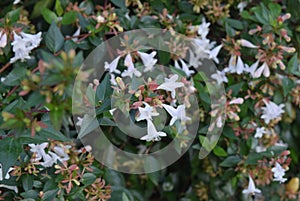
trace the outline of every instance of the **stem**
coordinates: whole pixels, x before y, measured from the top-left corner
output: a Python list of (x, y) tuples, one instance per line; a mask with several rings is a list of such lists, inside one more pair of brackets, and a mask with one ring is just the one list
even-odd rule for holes
[(10, 65), (11, 67), (11, 63), (8, 63), (0, 69), (0, 73), (1, 73), (6, 70)]

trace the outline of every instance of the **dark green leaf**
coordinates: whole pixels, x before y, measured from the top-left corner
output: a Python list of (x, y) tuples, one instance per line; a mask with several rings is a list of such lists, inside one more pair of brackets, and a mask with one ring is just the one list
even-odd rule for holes
[(225, 167), (233, 167), (237, 165), (241, 160), (239, 156), (231, 156), (227, 157), (221, 164), (220, 162), (220, 166)]
[(4, 174), (5, 176), (11, 166), (15, 165), (15, 163), (17, 159), (22, 151), (22, 147), (16, 139), (9, 137), (1, 140), (0, 141), (0, 161), (2, 165), (3, 176)]
[(103, 101), (105, 99), (110, 97), (113, 91), (112, 87), (111, 89), (110, 80), (110, 75), (108, 74), (106, 74), (104, 78), (101, 82), (97, 88), (96, 93), (97, 98), (101, 101)]
[(63, 47), (64, 43), (64, 37), (59, 29), (55, 23), (56, 22), (52, 22), (50, 27), (46, 35), (45, 42), (46, 42), (46, 46), (54, 53), (58, 51)]
[(85, 173), (82, 178), (82, 183), (85, 185), (91, 185), (97, 178), (94, 174), (90, 173)]

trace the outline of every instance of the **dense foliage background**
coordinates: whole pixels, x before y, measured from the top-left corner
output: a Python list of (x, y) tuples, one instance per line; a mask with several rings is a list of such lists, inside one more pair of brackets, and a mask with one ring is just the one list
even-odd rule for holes
[[(179, 200), (183, 201), (208, 200), (300, 200), (299, 192), (300, 148), (300, 72), (298, 51), (300, 50), (300, 0), (229, 1), (209, 0), (164, 1), (120, 0), (105, 1), (89, 0), (83, 1), (61, 0), (16, 0), (12, 2), (8, 0), (2, 0), (0, 16), (0, 156), (0, 200), (110, 200), (117, 201), (140, 200)], [(194, 84), (199, 102), (200, 125), (197, 137), (192, 146), (177, 162), (165, 169), (154, 173), (134, 175), (124, 174), (107, 168), (94, 159), (93, 150), (90, 146), (85, 146), (79, 141), (75, 125), (84, 127), (85, 120), (72, 119), (72, 100), (73, 84), (82, 63), (91, 52), (104, 41), (125, 31), (152, 27), (165, 29), (171, 32), (176, 32), (201, 42), (198, 56), (213, 60), (219, 69), (212, 77), (217, 85), (224, 84), (226, 95), (226, 122), (219, 141), (210, 154), (204, 159), (199, 160), (199, 151), (212, 116), (221, 115), (210, 107), (210, 94), (199, 72), (194, 73), (189, 80)], [(112, 108), (104, 104), (112, 92), (105, 95), (100, 91), (110, 89), (108, 73), (107, 76), (91, 84), (98, 103), (97, 117), (104, 131), (109, 134), (112, 142), (116, 145), (134, 152), (163, 146), (166, 141), (150, 142), (140, 141), (141, 147), (130, 139), (123, 136), (115, 125), (109, 112)], [(183, 47), (176, 47), (176, 40), (170, 47), (180, 51), (178, 55), (157, 51), (157, 62), (177, 71), (183, 76), (191, 72), (178, 66), (177, 62), (189, 51)], [(80, 72), (78, 77), (83, 80), (87, 77), (86, 72)], [(260, 193), (252, 191), (250, 183), (255, 184)], [(143, 63), (136, 54), (134, 60), (143, 67)], [(119, 79), (117, 86), (122, 88)]]

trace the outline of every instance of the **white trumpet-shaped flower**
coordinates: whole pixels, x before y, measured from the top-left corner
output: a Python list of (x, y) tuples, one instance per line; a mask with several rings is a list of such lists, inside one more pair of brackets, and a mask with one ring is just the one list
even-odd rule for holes
[(0, 34), (0, 48), (4, 48), (7, 44), (7, 36), (5, 32), (1, 31)]
[(248, 188), (243, 190), (243, 194), (250, 195), (254, 195), (256, 193), (261, 193), (261, 190), (256, 188), (255, 185), (255, 184), (253, 180), (249, 174), (249, 181)]
[(267, 132), (265, 127), (258, 127), (257, 129), (256, 127), (256, 132), (254, 137), (257, 138), (261, 138), (264, 134), (268, 133)]
[(264, 119), (265, 123), (268, 124), (269, 124), (270, 121), (281, 117), (282, 113), (284, 113), (283, 107), (286, 105), (282, 104), (278, 105), (271, 101), (266, 101), (265, 99), (263, 100), (266, 106), (267, 107), (262, 107), (263, 112), (263, 116), (262, 114), (261, 119)]
[(141, 76), (141, 72), (138, 71), (134, 66), (132, 58), (130, 54), (126, 54), (128, 55), (125, 58), (124, 65), (127, 66), (127, 70), (125, 70), (122, 74), (121, 73), (122, 77), (130, 76), (128, 77), (132, 78), (134, 74), (136, 77), (140, 77)]
[(120, 70), (117, 69), (118, 64), (120, 57), (119, 55), (118, 57), (114, 59), (111, 63), (105, 62), (104, 66), (105, 70), (110, 72), (111, 73), (115, 73), (119, 74), (121, 73)]
[(222, 84), (223, 82), (227, 83), (228, 81), (228, 77), (227, 79), (226, 74), (224, 70), (222, 71), (217, 70), (216, 73), (212, 74), (211, 77), (212, 79), (216, 80), (218, 85)]
[(144, 66), (145, 66), (144, 72), (152, 71), (152, 70), (154, 66), (157, 62), (157, 59), (154, 58), (155, 54), (156, 56), (156, 51), (154, 51), (149, 54), (141, 52), (138, 51), (138, 55), (139, 54)]
[(136, 119), (137, 121), (146, 120), (152, 120), (152, 116), (157, 116), (160, 114), (156, 112), (155, 109), (145, 102), (144, 103), (145, 107), (144, 108), (140, 107), (138, 107), (140, 115), (139, 113), (139, 115)]
[(147, 135), (146, 135), (142, 137), (141, 136), (141, 140), (152, 141), (158, 141), (162, 138), (159, 137), (162, 137), (167, 136), (165, 132), (157, 131), (152, 121), (150, 120), (148, 120), (147, 123)]
[(181, 68), (180, 66), (176, 60), (174, 62), (174, 66), (179, 69), (183, 69), (181, 70), (184, 71), (188, 78), (189, 77), (195, 72), (192, 70), (190, 70), (186, 63), (181, 59), (178, 60), (181, 62)]
[(181, 120), (182, 123), (183, 121), (183, 123), (189, 120), (191, 120), (191, 118), (186, 116), (185, 105), (180, 105), (176, 108), (173, 107), (169, 105), (163, 104), (162, 105), (167, 111), (171, 116), (172, 117), (169, 125), (172, 126), (175, 122), (177, 120)]
[(18, 193), (18, 189), (17, 186), (11, 186), (3, 184), (0, 184), (0, 188), (4, 188), (15, 191), (15, 193)]
[(70, 158), (68, 154), (68, 150), (72, 148), (71, 147), (70, 145), (63, 145), (61, 146), (55, 146), (53, 149), (53, 150), (58, 157), (58, 160), (62, 161), (61, 162), (69, 160)]
[(201, 23), (198, 27), (198, 35), (200, 35), (202, 39), (206, 38), (207, 34), (208, 36), (209, 30), (210, 23), (206, 23), (206, 22), (205, 18), (202, 18), (202, 25)]
[(29, 53), (35, 48), (38, 47), (42, 39), (41, 36), (41, 32), (38, 32), (40, 33), (34, 35), (28, 34), (21, 32), (20, 35), (19, 35), (14, 32), (13, 31), (14, 37), (14, 39), (12, 43), (11, 44), (13, 47), (13, 51), (15, 54), (15, 55), (12, 59), (11, 57), (10, 63), (13, 63), (20, 59), (22, 62), (26, 60), (26, 59), (30, 59)]
[(249, 73), (250, 73), (250, 74), (253, 78), (255, 76), (255, 72), (258, 66), (259, 62), (259, 60), (257, 60), (257, 61), (250, 66), (250, 67), (247, 65), (245, 65), (245, 71)]
[(30, 151), (35, 154), (35, 158), (34, 161), (39, 161), (46, 155), (45, 148), (48, 147), (48, 143), (46, 141), (45, 143), (39, 144), (27, 144), (31, 147)]
[(270, 71), (269, 67), (265, 61), (255, 72), (253, 78), (257, 78), (261, 77), (262, 73), (265, 77), (269, 77), (270, 75)]
[(282, 166), (277, 162), (276, 161), (275, 167), (272, 168), (272, 172), (274, 173), (274, 179), (272, 180), (277, 181), (281, 182), (279, 183), (284, 183), (287, 179), (288, 178), (284, 178), (282, 177), (286, 174), (285, 173), (286, 170), (282, 168)]
[(251, 48), (257, 48), (259, 47), (255, 45), (249, 41), (244, 39), (240, 39), (238, 42), (242, 45), (240, 46)]
[(213, 49), (209, 52), (209, 59), (213, 59), (217, 64), (219, 63), (219, 59), (217, 58), (217, 54), (218, 56), (220, 49), (221, 51), (222, 45), (222, 44), (218, 46)]
[(229, 65), (227, 70), (231, 73), (233, 73), (242, 74), (245, 69), (245, 65), (242, 60), (240, 56), (237, 57), (236, 55), (231, 55), (229, 62)]
[[(9, 173), (13, 170), (15, 169), (13, 168), (11, 166), (5, 175), (4, 179), (9, 179), (10, 178), (10, 174)], [(2, 163), (0, 163), (0, 181), (4, 180), (3, 179), (3, 177), (4, 171), (3, 173)]]
[(177, 76), (176, 74), (172, 76), (168, 79), (169, 78), (165, 78), (165, 82), (160, 85), (157, 89), (161, 89), (164, 90), (169, 91), (171, 92), (171, 96), (174, 100), (176, 94), (175, 89), (178, 88), (182, 87), (185, 85), (181, 82), (177, 82), (178, 78), (178, 74)]
[(244, 103), (244, 99), (242, 98), (235, 98), (229, 102), (230, 106), (232, 104), (243, 104)]

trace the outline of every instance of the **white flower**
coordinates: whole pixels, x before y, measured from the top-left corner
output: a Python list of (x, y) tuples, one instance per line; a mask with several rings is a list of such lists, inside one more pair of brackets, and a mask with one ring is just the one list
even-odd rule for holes
[(288, 179), (282, 177), (285, 175), (285, 169), (283, 169), (281, 165), (277, 162), (276, 161), (275, 167), (272, 168), (272, 172), (274, 173), (274, 179), (272, 180), (277, 181), (281, 182), (279, 183), (283, 183)]
[(96, 17), (96, 19), (98, 23), (102, 23), (105, 22), (105, 18), (100, 15)]
[(206, 38), (207, 34), (208, 36), (209, 30), (210, 23), (206, 23), (206, 22), (205, 18), (202, 18), (202, 24), (198, 26), (198, 35), (200, 35), (202, 39)]
[(245, 71), (249, 73), (250, 73), (251, 76), (254, 77), (256, 69), (257, 69), (259, 62), (259, 60), (257, 60), (257, 61), (250, 66), (250, 67), (247, 65), (245, 65)]
[(157, 116), (160, 114), (156, 112), (155, 109), (145, 102), (143, 102), (145, 106), (144, 108), (140, 107), (138, 107), (140, 115), (139, 113), (139, 115), (136, 119), (137, 121), (146, 120), (152, 120), (152, 116)]
[(160, 137), (166, 136), (166, 133), (159, 131), (161, 132), (157, 132), (157, 131), (152, 121), (150, 120), (148, 120), (147, 123), (147, 135), (143, 136), (141, 139), (141, 140), (152, 141), (159, 141), (160, 139)]
[(244, 100), (243, 98), (236, 98), (232, 100), (228, 103), (231, 105), (232, 104), (243, 104)]
[(211, 77), (212, 79), (216, 80), (218, 85), (223, 84), (221, 83), (226, 82), (227, 84), (228, 80), (227, 78), (224, 70), (222, 71), (217, 70), (216, 73), (212, 74)]
[(42, 166), (47, 168), (48, 167), (52, 167), (54, 163), (55, 164), (56, 164), (58, 159), (60, 158), (54, 153), (50, 151), (49, 151), (47, 155), (46, 153), (43, 157), (43, 160), (45, 161), (41, 162), (41, 164)]
[(79, 117), (77, 117), (76, 127), (77, 126), (81, 126), (83, 121), (83, 118)]
[(244, 39), (240, 39), (238, 42), (242, 45), (240, 46), (251, 48), (257, 48), (259, 47), (255, 45), (249, 41)]
[[(10, 174), (9, 173), (13, 170), (15, 169), (11, 167), (10, 167), (5, 176), (4, 179), (9, 179), (10, 178)], [(3, 179), (3, 175), (4, 171), (3, 173), (2, 163), (0, 163), (0, 181), (4, 180)]]
[(176, 94), (175, 89), (178, 88), (182, 87), (185, 85), (181, 82), (176, 82), (178, 78), (178, 75), (176, 74), (172, 76), (168, 79), (169, 78), (165, 78), (165, 82), (160, 85), (157, 89), (162, 89), (168, 91), (172, 92), (171, 93), (171, 97), (174, 99)]
[(221, 51), (222, 45), (222, 44), (218, 46), (213, 49), (209, 52), (209, 59), (213, 59), (218, 65), (219, 61), (217, 57), (217, 54), (218, 56), (220, 49)]
[(241, 13), (248, 4), (248, 2), (247, 1), (244, 1), (240, 2), (237, 6), (237, 8), (239, 9), (239, 13), (240, 11)]
[(259, 78), (262, 74), (262, 72), (265, 77), (269, 77), (270, 75), (270, 71), (269, 67), (265, 61), (255, 72), (253, 78)]
[(104, 63), (104, 66), (105, 70), (110, 72), (111, 73), (115, 73), (119, 74), (121, 73), (117, 68), (118, 63), (120, 58), (120, 56), (119, 56), (113, 60), (110, 64), (107, 62)]
[(109, 112), (113, 117), (113, 114), (117, 109), (118, 108), (113, 108), (109, 110)]
[(264, 134), (268, 133), (267, 132), (265, 127), (258, 127), (257, 129), (256, 127), (256, 132), (254, 137), (257, 138), (261, 138)]
[(13, 4), (15, 5), (21, 2), (21, 0), (14, 0)]
[(231, 73), (235, 73), (239, 74), (243, 73), (243, 72), (245, 68), (245, 66), (240, 56), (237, 57), (236, 55), (231, 55), (229, 62), (228, 71)]
[(56, 154), (58, 157), (57, 159), (61, 161), (61, 162), (66, 161), (70, 159), (68, 154), (67, 153), (68, 151), (66, 150), (68, 150), (72, 147), (69, 145), (65, 145), (60, 146), (55, 146), (53, 149), (53, 150)]
[(5, 32), (1, 31), (0, 34), (0, 48), (4, 48), (7, 44), (7, 36)]
[(116, 86), (117, 84), (115, 77), (115, 75), (114, 74), (110, 74), (110, 82), (111, 84)]
[(6, 79), (6, 77), (0, 77), (0, 82), (4, 82)]
[(157, 62), (157, 59), (154, 58), (155, 54), (156, 56), (156, 51), (153, 51), (153, 52), (149, 54), (141, 52), (138, 51), (138, 53), (140, 56), (145, 67), (144, 72), (151, 71), (152, 71), (153, 67)]
[(262, 107), (263, 112), (263, 116), (262, 114), (261, 119), (264, 119), (265, 123), (268, 124), (269, 124), (270, 121), (281, 117), (281, 114), (285, 112), (284, 111), (282, 108), (284, 107), (284, 104), (282, 104), (278, 105), (271, 101), (268, 101), (268, 103), (265, 99), (263, 100), (266, 106), (267, 107)]
[(255, 195), (255, 193), (261, 193), (261, 190), (256, 188), (255, 185), (254, 181), (253, 180), (249, 174), (249, 181), (248, 188), (243, 190), (243, 194), (250, 195)]
[(172, 118), (169, 125), (172, 126), (175, 122), (176, 120), (180, 120), (184, 123), (186, 121), (191, 120), (191, 118), (186, 116), (185, 105), (179, 105), (176, 109), (173, 107), (169, 105), (163, 104), (162, 105), (167, 111), (171, 116)]
[(174, 66), (179, 69), (182, 69), (182, 71), (184, 71), (187, 76), (188, 77), (192, 76), (190, 75), (194, 73), (194, 71), (189, 69), (186, 63), (181, 59), (178, 60), (181, 62), (182, 67), (180, 68), (180, 67), (177, 61), (175, 59), (174, 64)]
[(3, 184), (0, 184), (0, 188), (4, 188), (15, 191), (15, 193), (18, 193), (18, 188), (15, 186), (11, 186)]
[(73, 35), (72, 41), (73, 40), (75, 42), (79, 41), (78, 40), (78, 36), (80, 35), (81, 27), (79, 27), (75, 32)]
[(124, 65), (127, 66), (127, 70), (125, 70), (122, 74), (121, 73), (122, 77), (130, 76), (128, 77), (132, 78), (134, 74), (136, 77), (140, 77), (141, 75), (141, 73), (135, 68), (134, 67), (134, 66), (131, 55), (130, 54), (126, 54), (128, 55), (125, 58)]
[(14, 36), (14, 40), (11, 44), (13, 47), (13, 51), (15, 54), (15, 55), (12, 59), (11, 57), (10, 63), (14, 63), (16, 61), (20, 59), (22, 62), (26, 60), (24, 59), (30, 59), (29, 52), (30, 54), (31, 50), (39, 46), (39, 45), (41, 41), (41, 32), (38, 32), (40, 33), (34, 35), (28, 34), (21, 32), (20, 34), (21, 36), (18, 35), (14, 32), (13, 31)]
[(31, 147), (30, 151), (35, 154), (35, 158), (34, 161), (37, 162), (35, 161), (40, 161), (46, 154), (44, 149), (48, 146), (48, 144), (46, 141), (45, 143), (39, 144), (27, 144)]
[(268, 149), (264, 146), (256, 146), (255, 149), (256, 152), (259, 153), (264, 152)]
[(288, 144), (287, 144), (282, 141), (278, 141), (280, 142), (277, 142), (276, 141), (275, 146), (284, 147), (288, 147)]

